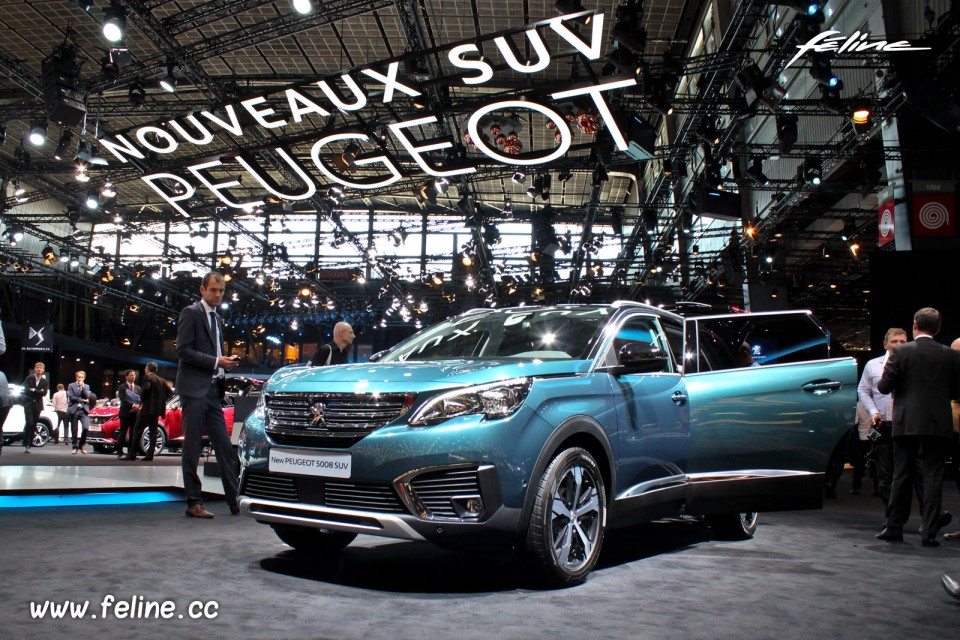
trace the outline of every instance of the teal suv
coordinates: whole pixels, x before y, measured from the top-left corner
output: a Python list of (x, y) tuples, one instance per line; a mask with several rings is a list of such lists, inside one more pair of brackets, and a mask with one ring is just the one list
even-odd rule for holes
[(267, 382), (257, 408), (246, 420), (240, 435), (242, 513), (270, 526), (285, 543), (310, 553), (335, 553), (361, 534), (429, 541), (447, 547), (506, 544), (526, 549), (545, 578), (558, 585), (582, 583), (596, 563), (607, 529), (682, 514), (703, 517), (721, 538), (750, 538), (757, 525), (757, 511), (821, 508), (823, 479), (829, 456), (855, 420), (857, 368), (809, 312), (683, 316), (636, 303), (474, 310), (426, 329), (395, 346), (375, 362), (327, 367), (291, 367), (280, 370)]

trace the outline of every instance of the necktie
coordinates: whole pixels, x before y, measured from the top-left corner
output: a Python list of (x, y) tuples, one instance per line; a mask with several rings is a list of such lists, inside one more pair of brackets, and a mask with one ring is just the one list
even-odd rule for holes
[[(211, 333), (215, 344), (216, 354), (218, 358), (222, 355), (221, 344), (217, 329), (218, 327), (216, 319), (216, 313), (212, 311), (209, 314)], [(224, 373), (223, 369), (218, 367), (214, 377), (223, 377)]]

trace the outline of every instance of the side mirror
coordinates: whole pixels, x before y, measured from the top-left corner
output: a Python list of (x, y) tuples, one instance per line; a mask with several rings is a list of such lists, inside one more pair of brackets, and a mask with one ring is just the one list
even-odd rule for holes
[(650, 343), (644, 342), (631, 342), (622, 346), (618, 354), (619, 363), (623, 373), (642, 373), (664, 371), (669, 361), (668, 355), (660, 348)]

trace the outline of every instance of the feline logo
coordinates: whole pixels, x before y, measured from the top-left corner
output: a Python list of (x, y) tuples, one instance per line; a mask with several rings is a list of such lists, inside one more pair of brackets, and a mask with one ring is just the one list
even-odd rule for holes
[(877, 53), (892, 53), (896, 52), (929, 50), (931, 47), (914, 47), (907, 41), (902, 40), (894, 42), (880, 41), (868, 42), (869, 34), (856, 31), (853, 35), (846, 37), (836, 30), (829, 30), (816, 35), (804, 44), (796, 45), (799, 50), (786, 66), (790, 66), (807, 52), (812, 51), (817, 53), (834, 52), (838, 54), (845, 53), (856, 53), (873, 50)]

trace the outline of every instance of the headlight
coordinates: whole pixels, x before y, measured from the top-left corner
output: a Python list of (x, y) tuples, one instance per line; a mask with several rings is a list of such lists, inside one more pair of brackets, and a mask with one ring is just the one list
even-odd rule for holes
[(257, 417), (264, 420), (266, 413), (266, 393), (261, 393), (258, 399), (254, 412)]
[(407, 423), (413, 426), (426, 426), (436, 424), (457, 416), (476, 414), (481, 414), (488, 419), (495, 419), (509, 416), (518, 410), (527, 396), (531, 385), (530, 378), (517, 378), (499, 382), (453, 390), (439, 395), (431, 399), (416, 411)]

